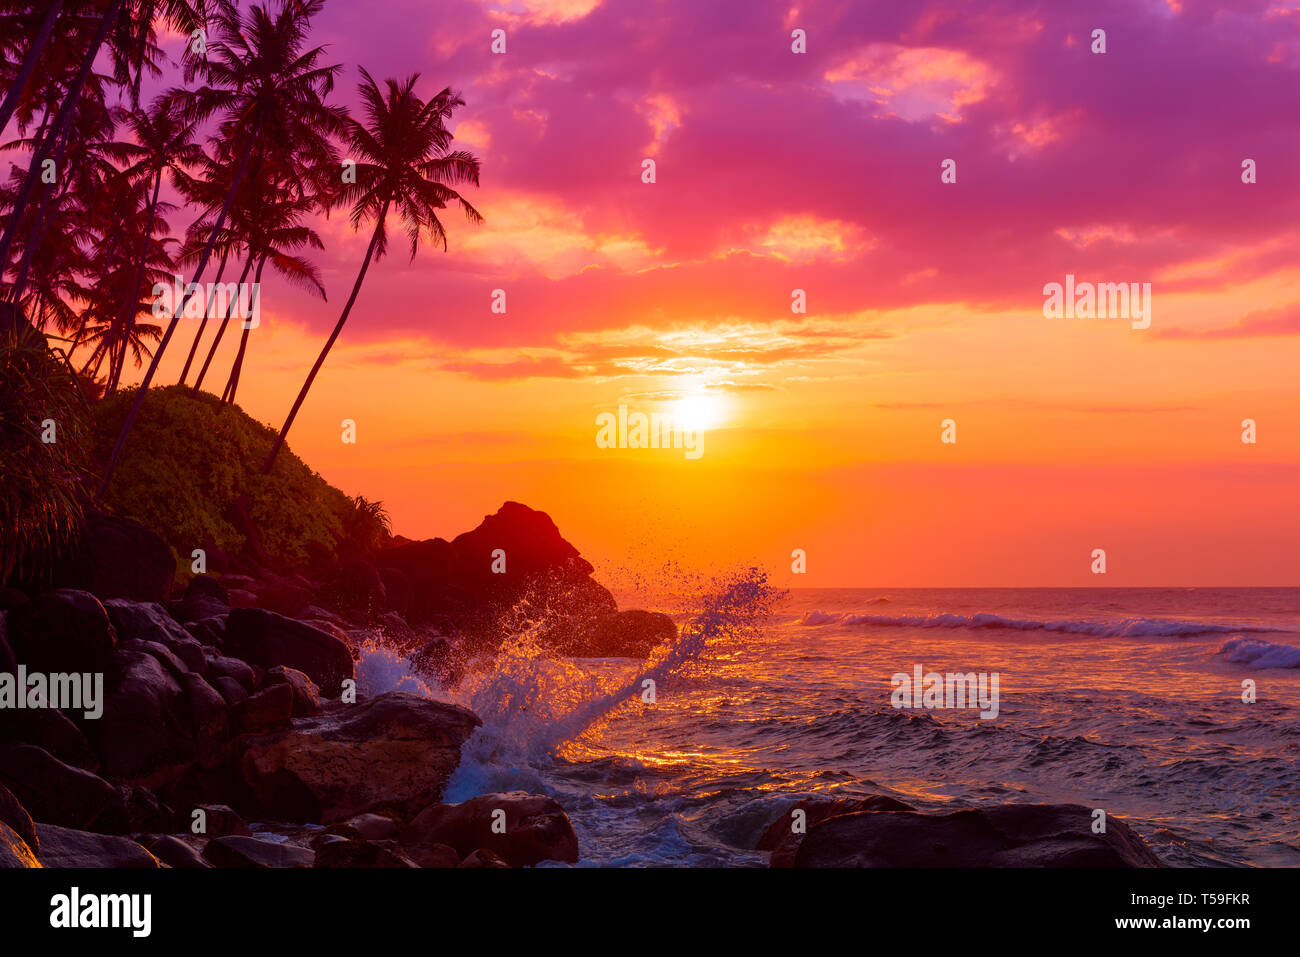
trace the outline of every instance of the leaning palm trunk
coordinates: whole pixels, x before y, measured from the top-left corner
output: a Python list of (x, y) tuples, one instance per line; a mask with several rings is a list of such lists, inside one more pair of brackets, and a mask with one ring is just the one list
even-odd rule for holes
[[(187, 285), (187, 291), (178, 305), (155, 351), (145, 376), (141, 383), (116, 440), (99, 487), (94, 498), (96, 504), (101, 500), (107, 489), (121, 455), (127, 437), (132, 429), (166, 348), (192, 295)], [(260, 117), (251, 130), (240, 162), (219, 215), (213, 226), (197, 267), (191, 285), (197, 287), (234, 200), (237, 189), (247, 168), (260, 126)]]
[(385, 203), (379, 214), (374, 232), (356, 280), (340, 317), (310, 372), (292, 407), (290, 412), (275, 441), (262, 470), (263, 474), (268, 474), (307, 395), (332, 347), (339, 336), (349, 316), (370, 265), (388, 209), (389, 204)]
[(114, 0), (100, 19), (96, 32), (86, 52), (83, 62), (58, 111), (52, 131), (37, 149), (12, 208), (9, 222), (0, 240), (0, 263), (6, 263), (16, 234), (19, 222), (40, 177), (42, 165), (58, 142), (58, 156), (62, 156), (62, 145), (94, 62), (113, 23), (120, 14), (124, 0)]
[[(245, 317), (240, 344), (222, 400), (234, 405), (236, 391), (239, 381), (251, 329), (248, 323), (248, 317)], [(263, 269), (268, 258), (264, 255), (259, 261), (254, 278), (254, 291), (253, 295), (260, 298), (260, 285)]]
[(64, 0), (52, 0), (39, 27), (33, 38), (17, 74), (0, 108), (0, 131), (5, 128), (20, 102), (22, 93), (31, 77), (52, 31), (63, 5)]
[[(215, 336), (191, 392), (191, 396), (197, 396), (225, 332), (231, 320), (237, 299), (236, 297), (228, 303), (226, 312)], [(239, 279), (240, 287), (244, 283), (254, 261), (251, 250)]]
[[(209, 296), (206, 305), (200, 324), (178, 381), (178, 385), (184, 385), (190, 368), (195, 357), (208, 321), (209, 315), (213, 306), (213, 296)], [(221, 257), (217, 274), (214, 280), (214, 286), (219, 286), (227, 265), (229, 256), (229, 250), (225, 250)], [(215, 287), (213, 293), (214, 297), (216, 293)]]

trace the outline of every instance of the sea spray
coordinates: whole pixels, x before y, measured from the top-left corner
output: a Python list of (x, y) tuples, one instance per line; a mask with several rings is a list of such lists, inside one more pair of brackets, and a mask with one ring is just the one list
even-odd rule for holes
[(526, 786), (535, 778), (534, 769), (554, 763), (558, 749), (621, 707), (640, 698), (644, 682), (652, 679), (658, 687), (707, 664), (706, 653), (726, 653), (760, 634), (782, 592), (771, 587), (763, 570), (753, 568), (714, 580), (699, 598), (699, 605), (681, 627), (677, 641), (655, 649), (643, 664), (605, 680), (574, 662), (547, 658), (539, 652), (536, 638), (541, 625), (536, 625), (512, 637), (502, 647), (491, 670), (467, 676), (468, 704), (485, 722), (462, 748), (462, 762), (447, 788), (447, 800), (459, 800), (487, 790)]

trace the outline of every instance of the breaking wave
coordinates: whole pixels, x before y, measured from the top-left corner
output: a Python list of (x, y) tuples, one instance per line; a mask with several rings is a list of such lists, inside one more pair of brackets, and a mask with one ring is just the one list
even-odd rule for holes
[(1240, 637), (1227, 640), (1216, 652), (1227, 661), (1240, 664), (1248, 664), (1257, 668), (1300, 668), (1300, 647), (1278, 644), (1260, 640)]
[(814, 626), (833, 624), (890, 627), (994, 629), (1041, 631), (1102, 637), (1177, 637), (1203, 634), (1282, 631), (1282, 629), (1257, 625), (1229, 623), (1215, 623), (1173, 619), (1139, 617), (1108, 621), (1066, 619), (1050, 620), (1016, 619), (989, 613), (966, 615), (950, 613), (896, 616), (846, 613), (834, 614), (813, 610), (796, 619), (795, 624)]

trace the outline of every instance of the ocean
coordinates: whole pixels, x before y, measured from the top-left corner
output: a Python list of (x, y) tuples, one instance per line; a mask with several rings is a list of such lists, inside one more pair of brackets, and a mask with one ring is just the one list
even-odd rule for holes
[[(669, 611), (683, 629), (677, 647), (644, 663), (617, 659), (538, 659), (526, 634), (458, 689), (443, 689), (380, 646), (369, 651), (359, 668), (363, 693), (405, 688), (474, 707), (486, 723), (467, 743), (445, 800), (457, 801), (491, 791), (521, 789), (551, 795), (566, 809), (579, 836), (583, 866), (767, 866), (767, 854), (752, 850), (759, 834), (803, 795), (890, 795), (927, 811), (1012, 802), (1078, 803), (1125, 819), (1167, 864), (1177, 866), (1300, 866), (1300, 588), (984, 589), (769, 589), (759, 576), (749, 574), (687, 596), (618, 595), (621, 606)], [(975, 708), (893, 708), (891, 677), (922, 672), (998, 674), (998, 716), (985, 720)], [(1245, 681), (1254, 682), (1254, 702), (1242, 701)]]

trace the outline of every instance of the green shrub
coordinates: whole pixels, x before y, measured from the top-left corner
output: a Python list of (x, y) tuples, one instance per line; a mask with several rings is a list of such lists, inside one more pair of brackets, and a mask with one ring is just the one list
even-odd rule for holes
[[(276, 432), (253, 419), (236, 406), (222, 406), (216, 397), (203, 393), (192, 397), (187, 387), (169, 386), (149, 391), (104, 501), (109, 511), (138, 520), (162, 536), (181, 556), (181, 574), (189, 573), (188, 556), (209, 537), (220, 548), (233, 554), (244, 548), (247, 539), (233, 519), (235, 501), (242, 497), (261, 544), (270, 556), (285, 566), (301, 565), (338, 552), (355, 508), (351, 499), (325, 481), (286, 448), (277, 459), (269, 476), (259, 473)], [(128, 389), (113, 394), (94, 406), (97, 456), (105, 462), (135, 392)]]
[(46, 339), (5, 303), (0, 307), (0, 389), (0, 582), (27, 576), (39, 576), (76, 533), (82, 518), (88, 472), (87, 440), (90, 418), (73, 373), (62, 356), (50, 351)]

